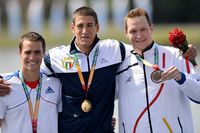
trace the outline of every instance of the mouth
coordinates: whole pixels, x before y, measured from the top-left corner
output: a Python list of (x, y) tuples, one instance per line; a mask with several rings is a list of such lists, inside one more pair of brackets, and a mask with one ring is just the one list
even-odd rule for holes
[(86, 39), (91, 38), (87, 35), (82, 35), (81, 38)]
[(141, 43), (145, 42), (145, 39), (141, 40), (142, 39), (134, 41), (137, 43)]
[(27, 64), (33, 65), (38, 64), (38, 61), (27, 61)]

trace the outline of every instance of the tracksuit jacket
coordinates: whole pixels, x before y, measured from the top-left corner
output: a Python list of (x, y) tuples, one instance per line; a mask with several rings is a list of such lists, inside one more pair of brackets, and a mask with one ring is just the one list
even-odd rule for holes
[[(57, 47), (50, 50), (45, 58), (44, 63), (42, 66), (43, 71), (47, 73), (50, 76), (55, 76), (61, 80), (62, 86), (62, 108), (63, 112), (59, 114), (59, 133), (113, 133), (113, 128), (111, 125), (111, 121), (113, 114), (115, 94), (115, 79), (117, 70), (119, 65), (125, 57), (125, 48), (123, 44), (115, 40), (100, 40), (97, 36), (94, 42), (94, 46), (89, 55), (82, 53), (74, 43), (75, 37), (72, 41), (70, 45)], [(95, 51), (98, 47), (99, 49), (97, 61), (91, 86), (87, 94), (87, 99), (91, 102), (92, 106), (91, 110), (87, 114), (81, 110), (81, 104), (85, 99), (86, 92), (82, 88), (78, 74), (74, 62), (74, 54), (77, 53), (79, 58), (78, 61), (79, 62), (85, 83), (87, 85), (89, 75), (94, 56)]]
[(117, 82), (118, 93), (119, 103), (119, 121), (120, 133), (134, 133), (132, 132), (141, 133), (167, 133), (171, 132), (178, 133), (194, 133), (193, 126), (192, 117), (190, 105), (190, 100), (200, 104), (200, 76), (189, 62), (189, 70), (187, 69), (185, 60), (180, 54), (178, 49), (166, 46), (161, 46), (156, 43), (152, 43), (152, 45), (146, 49), (141, 57), (145, 60), (154, 65), (155, 54), (154, 50), (158, 48), (157, 64), (161, 70), (165, 70), (170, 67), (173, 66), (177, 67), (182, 73), (182, 77), (181, 81), (169, 80), (159, 83), (154, 83), (151, 79), (151, 74), (153, 71), (152, 67), (146, 66), (140, 61), (136, 58), (134, 50), (130, 51), (131, 55), (125, 59), (125, 60), (120, 66), (118, 71)]

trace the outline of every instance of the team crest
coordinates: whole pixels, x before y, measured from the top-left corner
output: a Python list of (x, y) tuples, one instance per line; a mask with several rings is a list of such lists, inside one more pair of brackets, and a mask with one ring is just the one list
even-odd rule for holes
[(74, 59), (72, 57), (68, 56), (69, 57), (65, 57), (62, 61), (63, 67), (68, 70), (72, 68), (74, 64)]

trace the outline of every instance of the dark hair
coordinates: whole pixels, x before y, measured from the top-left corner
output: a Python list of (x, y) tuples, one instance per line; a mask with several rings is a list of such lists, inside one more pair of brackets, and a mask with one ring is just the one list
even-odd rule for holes
[(94, 19), (96, 24), (100, 24), (98, 22), (98, 18), (96, 13), (92, 8), (85, 6), (83, 6), (77, 9), (73, 12), (73, 20), (72, 21), (75, 25), (75, 21), (76, 15), (85, 16), (92, 16)]
[(124, 19), (124, 28), (126, 32), (127, 30), (127, 21), (129, 18), (133, 18), (142, 16), (146, 16), (145, 17), (149, 25), (151, 25), (151, 23), (150, 18), (148, 14), (144, 9), (140, 8), (137, 8), (133, 9), (130, 11), (129, 12), (125, 18)]
[(31, 31), (29, 32), (28, 32), (22, 35), (21, 38), (20, 42), (19, 43), (19, 50), (22, 51), (23, 44), (24, 40), (34, 41), (38, 42), (36, 41), (41, 42), (42, 42), (42, 46), (44, 53), (46, 49), (46, 44), (44, 38), (38, 33)]

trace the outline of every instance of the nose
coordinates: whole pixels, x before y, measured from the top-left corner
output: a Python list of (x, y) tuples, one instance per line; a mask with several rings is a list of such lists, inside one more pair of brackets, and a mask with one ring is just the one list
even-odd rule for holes
[(89, 29), (87, 25), (85, 26), (83, 26), (82, 33), (87, 33), (88, 29)]
[(139, 32), (138, 32), (136, 36), (138, 38), (142, 37), (141, 36)]
[(33, 52), (31, 52), (29, 57), (30, 59), (34, 59), (35, 55), (35, 53)]
[(86, 33), (87, 29), (85, 26), (82, 31), (82, 33)]

